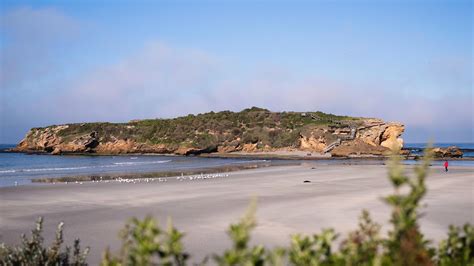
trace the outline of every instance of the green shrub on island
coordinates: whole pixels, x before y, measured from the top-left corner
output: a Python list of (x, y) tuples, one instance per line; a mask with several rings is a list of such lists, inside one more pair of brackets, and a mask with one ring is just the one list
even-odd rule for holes
[[(276, 148), (289, 147), (296, 144), (299, 137), (299, 132), (310, 126), (332, 125), (336, 126), (339, 122), (357, 123), (358, 118), (315, 112), (302, 113), (296, 112), (272, 112), (266, 109), (255, 107), (251, 107), (238, 112), (225, 111), (191, 115), (169, 119), (157, 119), (133, 120), (128, 123), (88, 123), (68, 124), (68, 127), (59, 131), (58, 136), (62, 137), (65, 143), (83, 135), (97, 132), (101, 142), (112, 141), (116, 139), (129, 139), (140, 143), (176, 145), (186, 144), (192, 147), (199, 148), (215, 146), (219, 143), (227, 143), (240, 138), (243, 144), (260, 142), (264, 145), (268, 145)], [(274, 131), (280, 132), (276, 135)]]
[[(420, 203), (426, 192), (425, 181), (429, 166), (429, 155), (420, 166), (416, 166), (414, 179), (406, 175), (397, 157), (393, 157), (389, 165), (389, 178), (395, 192), (383, 199), (392, 208), (391, 219), (391, 229), (386, 237), (380, 235), (381, 226), (372, 220), (368, 211), (363, 210), (359, 220), (358, 228), (339, 242), (338, 249), (336, 242), (339, 236), (333, 229), (324, 229), (318, 234), (292, 236), (289, 247), (267, 249), (262, 245), (250, 245), (251, 231), (256, 227), (255, 210), (255, 201), (251, 204), (247, 212), (238, 223), (230, 225), (228, 233), (233, 245), (221, 254), (208, 255), (201, 264), (205, 265), (211, 258), (216, 265), (299, 265), (307, 266), (344, 265), (430, 265), (446, 266), (451, 265), (474, 265), (474, 226), (466, 223), (462, 228), (450, 226), (447, 239), (440, 241), (438, 247), (434, 247), (421, 232), (418, 224)], [(109, 250), (105, 250), (101, 265), (106, 266), (133, 265), (189, 265), (189, 256), (182, 243), (184, 235), (169, 223), (165, 231), (149, 216), (142, 220), (132, 219), (121, 233), (122, 239), (122, 248), (118, 254), (112, 254)], [(4, 244), (0, 244), (0, 265), (86, 265), (85, 259), (88, 250), (80, 251), (79, 240), (75, 241), (72, 257), (68, 246), (62, 251), (62, 224), (59, 224), (56, 239), (50, 247), (43, 248), (42, 227), (42, 218), (37, 223), (37, 227), (33, 232), (30, 241), (23, 235), (21, 245), (17, 247), (9, 247)]]

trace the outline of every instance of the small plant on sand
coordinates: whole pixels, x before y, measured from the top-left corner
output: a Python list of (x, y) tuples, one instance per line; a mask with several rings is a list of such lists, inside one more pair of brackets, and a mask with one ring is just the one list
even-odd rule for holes
[(298, 234), (293, 236), (289, 250), (289, 262), (293, 265), (333, 265), (335, 262), (335, 257), (332, 251), (331, 247), (334, 241), (337, 237), (333, 229), (325, 229), (319, 234), (315, 234), (311, 236), (303, 236)]
[(377, 265), (381, 259), (381, 253), (383, 246), (383, 241), (380, 235), (381, 226), (372, 220), (368, 211), (364, 209), (359, 219), (359, 229), (349, 233), (346, 239), (341, 244), (340, 249), (340, 253), (338, 260), (339, 264), (351, 266), (354, 265)]
[(448, 238), (440, 242), (439, 246), (436, 260), (438, 265), (442, 266), (457, 265), (474, 265), (474, 226), (469, 224), (465, 224), (462, 228), (454, 226), (450, 226), (448, 236)]
[[(431, 154), (427, 153), (422, 163), (415, 167), (415, 178), (411, 178), (406, 175), (402, 166), (399, 161), (399, 156), (393, 156), (389, 166), (389, 178), (395, 190), (394, 194), (388, 196), (384, 199), (392, 208), (391, 221), (393, 228), (389, 233), (389, 237), (386, 242), (386, 256), (390, 262), (396, 265), (434, 265), (432, 260), (435, 250), (429, 247), (429, 243), (420, 231), (418, 223), (420, 202), (426, 192), (425, 180), (429, 169)], [(408, 192), (401, 192), (407, 187)]]
[(176, 265), (178, 266), (185, 265), (188, 258), (188, 254), (184, 252), (184, 248), (182, 242), (182, 238), (184, 234), (179, 232), (172, 224), (169, 220), (167, 230), (162, 230), (154, 219), (148, 216), (144, 220), (140, 220), (133, 218), (125, 227), (121, 232), (122, 242), (122, 248), (120, 254), (117, 256), (112, 255), (108, 249), (105, 251), (101, 265), (106, 266), (131, 265)]
[(4, 244), (0, 244), (0, 265), (10, 266), (11, 265), (72, 265), (77, 266), (86, 265), (86, 257), (89, 251), (89, 247), (82, 251), (81, 251), (79, 239), (75, 239), (71, 255), (71, 247), (67, 246), (63, 249), (62, 246), (63, 242), (63, 222), (59, 223), (57, 229), (55, 238), (52, 244), (48, 247), (44, 247), (44, 240), (42, 236), (43, 226), (43, 218), (39, 217), (36, 223), (36, 227), (32, 231), (32, 235), (29, 239), (23, 234), (21, 237), (21, 243), (19, 246), (9, 247)]
[(246, 213), (237, 224), (233, 224), (229, 226), (228, 234), (232, 241), (232, 247), (224, 252), (222, 255), (214, 255), (214, 259), (217, 264), (222, 266), (227, 265), (264, 265), (266, 254), (264, 247), (262, 245), (252, 246), (249, 245), (251, 231), (256, 225), (255, 215), (256, 205), (256, 200), (253, 200)]

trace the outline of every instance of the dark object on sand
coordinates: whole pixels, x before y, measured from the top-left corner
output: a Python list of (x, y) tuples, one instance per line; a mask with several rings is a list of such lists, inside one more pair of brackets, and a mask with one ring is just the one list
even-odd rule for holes
[(310, 183), (312, 182), (308, 180), (304, 180), (303, 183)]

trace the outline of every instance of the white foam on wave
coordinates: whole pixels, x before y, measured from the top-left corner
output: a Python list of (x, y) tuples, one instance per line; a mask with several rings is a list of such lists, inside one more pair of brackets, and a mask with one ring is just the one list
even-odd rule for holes
[(15, 170), (12, 169), (8, 170), (0, 170), (0, 173), (14, 173), (17, 171)]
[(49, 171), (53, 171), (72, 170), (76, 170), (83, 169), (92, 168), (94, 167), (87, 166), (83, 166), (81, 167), (66, 167), (48, 168), (40, 168), (22, 169), (16, 169), (0, 170), (0, 173), (7, 173), (26, 172), (34, 172)]
[(71, 170), (75, 170), (93, 168), (90, 166), (83, 166), (79, 167), (66, 167), (48, 168), (40, 168), (26, 169), (16, 170), (19, 172), (29, 172), (46, 171), (54, 171)]
[(14, 173), (29, 172), (34, 172), (57, 171), (66, 171), (86, 169), (99, 168), (110, 168), (124, 166), (142, 165), (153, 164), (158, 164), (167, 163), (171, 161), (172, 160), (163, 160), (159, 161), (155, 161), (133, 162), (120, 162), (114, 163), (110, 165), (86, 166), (68, 167), (61, 167), (47, 168), (13, 169), (0, 170), (0, 174)]
[(243, 160), (235, 162), (232, 162), (232, 164), (250, 163), (259, 162), (267, 162), (271, 160), (260, 159), (256, 160), (258, 159), (255, 160)]
[(171, 160), (162, 160), (160, 161), (153, 161), (135, 162), (119, 162), (113, 164), (115, 165), (138, 165), (155, 164), (159, 164), (171, 162)]

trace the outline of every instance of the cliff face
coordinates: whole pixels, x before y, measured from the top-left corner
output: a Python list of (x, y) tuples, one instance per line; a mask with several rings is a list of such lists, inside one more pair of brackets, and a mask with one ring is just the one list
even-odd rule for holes
[(302, 150), (315, 153), (330, 153), (335, 156), (346, 156), (354, 154), (365, 155), (369, 154), (381, 155), (393, 148), (401, 148), (404, 142), (400, 137), (404, 130), (403, 125), (398, 123), (387, 123), (377, 119), (357, 118), (331, 115), (318, 112), (305, 113), (289, 112), (278, 113), (258, 108), (252, 108), (237, 112), (226, 111), (215, 113), (214, 112), (171, 119), (139, 120), (119, 124), (107, 123), (95, 123), (71, 124), (31, 129), (14, 150), (22, 152), (45, 152), (54, 154), (69, 153), (86, 153), (109, 154), (142, 153), (177, 154), (185, 155), (215, 152), (227, 153), (241, 151), (247, 152), (285, 150)]

